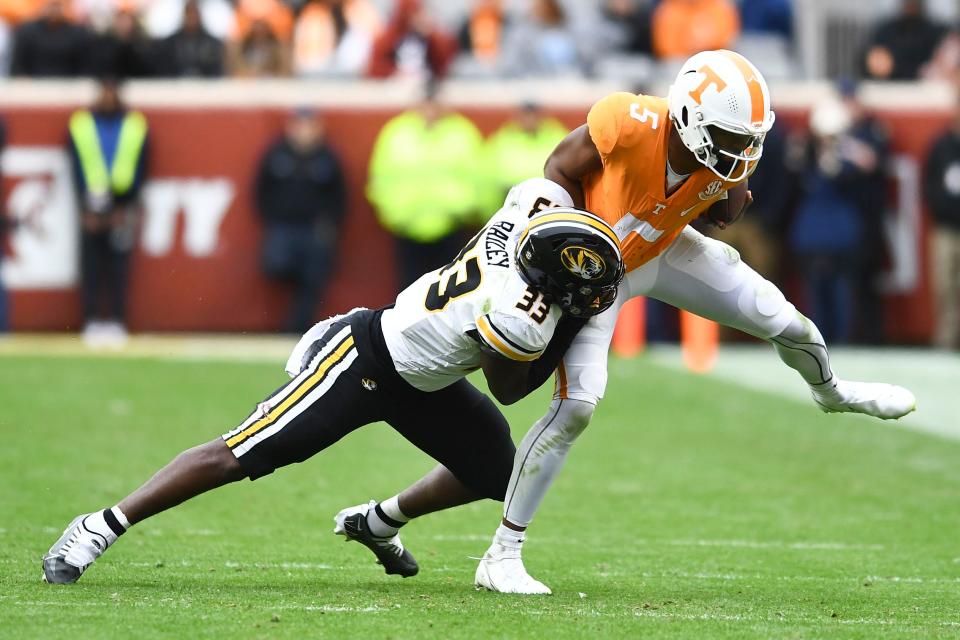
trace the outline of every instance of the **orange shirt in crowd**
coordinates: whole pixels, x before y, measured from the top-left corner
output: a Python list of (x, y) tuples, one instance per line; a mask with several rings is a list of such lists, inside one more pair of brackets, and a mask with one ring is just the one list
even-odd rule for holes
[(504, 14), (499, 0), (489, 0), (482, 3), (470, 13), (468, 26), (472, 51), (473, 55), (479, 60), (486, 61), (495, 61), (499, 55), (501, 38), (504, 25)]
[(36, 18), (42, 9), (46, 4), (48, 0), (0, 0), (0, 18), (12, 24), (16, 24)]
[(726, 182), (705, 167), (697, 169), (672, 193), (666, 195), (666, 169), (669, 137), (672, 127), (665, 98), (620, 92), (612, 94), (596, 103), (589, 112), (587, 120), (589, 133), (602, 159), (602, 169), (586, 176), (583, 182), (586, 209), (600, 216), (612, 226), (620, 239), (623, 258), (628, 271), (636, 268), (663, 252), (690, 222), (695, 219), (736, 183)]
[(660, 58), (685, 58), (704, 50), (731, 49), (740, 32), (740, 22), (738, 13), (734, 4), (728, 0), (662, 0), (654, 11), (652, 18), (652, 42), (655, 55)]
[(293, 14), (289, 7), (280, 0), (240, 0), (237, 6), (235, 27), (232, 37), (236, 40), (243, 40), (248, 34), (253, 23), (260, 20), (266, 21), (274, 35), (282, 42), (289, 42), (293, 28)]

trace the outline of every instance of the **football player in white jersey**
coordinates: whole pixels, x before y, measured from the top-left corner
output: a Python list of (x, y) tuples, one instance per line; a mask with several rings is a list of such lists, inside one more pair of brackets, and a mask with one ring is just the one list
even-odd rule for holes
[(507, 422), (494, 403), (465, 380), (467, 374), (481, 368), (492, 394), (503, 404), (513, 403), (538, 387), (549, 377), (578, 330), (593, 316), (612, 306), (624, 271), (616, 234), (600, 218), (572, 208), (570, 199), (556, 184), (538, 178), (514, 187), (503, 207), (448, 265), (423, 276), (398, 295), (395, 305), (381, 310), (356, 309), (318, 324), (300, 338), (285, 367), (292, 380), (264, 400), (241, 425), (211, 442), (186, 450), (116, 506), (76, 516), (43, 559), (43, 578), (50, 583), (73, 583), (130, 526), (204, 492), (245, 477), (255, 480), (281, 467), (306, 460), (362, 425), (384, 420), (417, 447), (441, 463), (425, 480), (392, 500), (345, 510), (337, 518), (338, 532), (369, 547), (388, 572), (408, 576), (417, 573), (417, 563), (401, 544), (392, 523), (483, 498), (503, 499), (516, 455)]

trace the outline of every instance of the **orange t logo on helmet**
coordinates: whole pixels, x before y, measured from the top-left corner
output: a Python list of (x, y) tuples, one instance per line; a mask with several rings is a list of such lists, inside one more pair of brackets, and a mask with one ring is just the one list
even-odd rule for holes
[(698, 68), (698, 73), (704, 73), (705, 77), (699, 86), (694, 90), (689, 92), (690, 97), (698, 104), (702, 104), (701, 100), (703, 92), (712, 84), (716, 87), (717, 93), (726, 88), (727, 84), (713, 69), (706, 65)]

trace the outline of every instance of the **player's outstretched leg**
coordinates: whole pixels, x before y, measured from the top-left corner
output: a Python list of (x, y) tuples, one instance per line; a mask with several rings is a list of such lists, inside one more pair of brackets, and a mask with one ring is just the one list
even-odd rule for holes
[(782, 360), (800, 373), (810, 387), (812, 397), (822, 411), (829, 413), (838, 412), (860, 413), (883, 419), (898, 419), (917, 409), (915, 395), (904, 387), (885, 383), (861, 382), (843, 380), (837, 377), (830, 367), (828, 350), (819, 331), (812, 321), (798, 312), (795, 318), (782, 333), (770, 339)]
[(217, 439), (184, 452), (159, 471), (146, 483), (114, 507), (75, 517), (43, 558), (43, 578), (47, 583), (68, 584), (76, 582), (87, 568), (98, 558), (133, 524), (209, 490), (240, 479), (244, 476), (238, 461), (222, 439)]
[(534, 595), (551, 593), (550, 587), (529, 575), (521, 556), (526, 529), (554, 480), (559, 473), (573, 444), (589, 423), (596, 404), (578, 400), (565, 399), (553, 401), (549, 410), (527, 433), (517, 451), (511, 476), (504, 502), (504, 517), (490, 546), (479, 563), (475, 577), (475, 586), (497, 592)]
[(717, 240), (708, 238), (688, 226), (666, 252), (648, 264), (656, 266), (654, 284), (645, 284), (647, 265), (627, 275), (633, 291), (646, 293), (652, 297), (771, 342), (783, 362), (798, 372), (808, 384), (814, 399), (823, 411), (861, 413), (884, 419), (900, 418), (916, 409), (915, 397), (910, 391), (897, 385), (848, 381), (838, 378), (831, 369), (827, 347), (815, 324), (796, 310), (776, 287), (743, 262), (733, 248)]

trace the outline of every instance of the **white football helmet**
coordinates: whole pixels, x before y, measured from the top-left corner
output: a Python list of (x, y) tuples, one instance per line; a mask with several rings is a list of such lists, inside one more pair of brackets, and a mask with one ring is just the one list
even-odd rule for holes
[(737, 182), (748, 176), (754, 163), (761, 157), (764, 137), (774, 124), (775, 116), (770, 106), (769, 88), (758, 69), (740, 54), (726, 49), (697, 53), (684, 63), (668, 93), (668, 102), (670, 117), (683, 143), (701, 162), (722, 179)]

